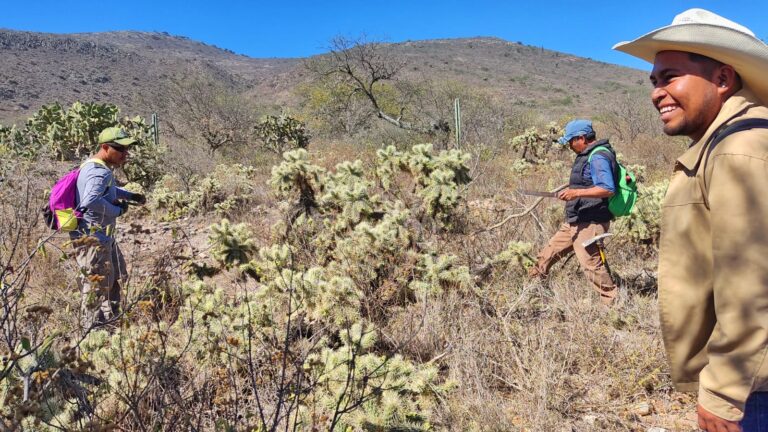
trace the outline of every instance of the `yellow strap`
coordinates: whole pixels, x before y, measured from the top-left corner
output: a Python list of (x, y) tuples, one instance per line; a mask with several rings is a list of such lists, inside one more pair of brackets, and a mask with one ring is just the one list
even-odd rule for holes
[[(102, 160), (97, 158), (90, 158), (82, 163), (80, 166), (80, 170), (81, 169), (87, 164), (92, 162), (98, 164), (99, 164), (108, 169), (109, 169), (108, 165)], [(111, 180), (111, 182), (109, 186), (114, 186), (114, 175)]]
[(110, 169), (109, 168), (106, 163), (102, 160), (97, 158), (90, 158), (82, 163), (80, 166), (81, 169), (87, 164), (91, 162), (99, 164), (103, 166), (108, 169)]

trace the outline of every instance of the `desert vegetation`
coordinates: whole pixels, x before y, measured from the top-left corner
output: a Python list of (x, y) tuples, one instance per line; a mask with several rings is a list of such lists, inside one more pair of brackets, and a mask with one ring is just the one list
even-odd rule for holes
[[(516, 189), (551, 189), (566, 180), (573, 154), (554, 143), (566, 118), (507, 104), (487, 88), (456, 81), (400, 80), (408, 62), (388, 56), (385, 46), (337, 39), (329, 58), (306, 63), (308, 79), (294, 89), (297, 104), (276, 108), (203, 81), (177, 81), (165, 110), (177, 109), (158, 124), (123, 114), (114, 103), (45, 104), (26, 121), (0, 127), (0, 298), (0, 430), (255, 431), (496, 431), (685, 430), (693, 399), (672, 392), (657, 323), (655, 273), (660, 204), (669, 166), (684, 144), (658, 136), (650, 106), (639, 94), (618, 92), (595, 118), (599, 135), (610, 137), (621, 158), (639, 176), (641, 197), (633, 214), (614, 222), (607, 255), (621, 291), (616, 309), (602, 308), (572, 259), (563, 259), (546, 282), (526, 277), (538, 249), (563, 219), (562, 202), (522, 196)], [(140, 141), (119, 178), (131, 189), (148, 193), (146, 208), (132, 208), (119, 222), (118, 241), (129, 263), (130, 276), (123, 286), (122, 312), (111, 327), (78, 329), (79, 295), (69, 236), (45, 228), (38, 211), (55, 179), (91, 152), (99, 129), (120, 123)], [(462, 101), (462, 136), (457, 143), (452, 107), (455, 99)]]

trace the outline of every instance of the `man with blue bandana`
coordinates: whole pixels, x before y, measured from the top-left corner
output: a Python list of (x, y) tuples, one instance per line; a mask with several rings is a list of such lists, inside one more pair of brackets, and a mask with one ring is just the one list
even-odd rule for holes
[(559, 140), (560, 144), (569, 146), (577, 155), (572, 168), (568, 188), (558, 192), (558, 198), (566, 202), (565, 211), (566, 221), (550, 239), (547, 245), (538, 255), (537, 263), (530, 271), (531, 276), (545, 277), (553, 264), (573, 250), (587, 278), (591, 282), (598, 293), (603, 304), (609, 306), (613, 304), (618, 291), (600, 256), (598, 246), (594, 244), (584, 248), (584, 242), (608, 231), (610, 222), (614, 217), (608, 207), (608, 199), (616, 192), (615, 179), (618, 168), (615, 153), (607, 139), (597, 140), (590, 120), (578, 120), (570, 121), (566, 126), (564, 135)]

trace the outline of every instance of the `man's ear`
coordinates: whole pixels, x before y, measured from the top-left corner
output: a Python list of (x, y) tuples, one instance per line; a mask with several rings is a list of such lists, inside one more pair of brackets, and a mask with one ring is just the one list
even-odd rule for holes
[(741, 89), (741, 84), (739, 76), (733, 67), (727, 64), (719, 67), (716, 71), (715, 82), (717, 86), (718, 94), (726, 98), (735, 93)]

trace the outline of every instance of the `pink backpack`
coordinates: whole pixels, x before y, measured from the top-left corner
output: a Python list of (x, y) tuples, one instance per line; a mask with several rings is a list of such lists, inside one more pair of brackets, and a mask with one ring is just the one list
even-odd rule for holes
[(98, 159), (89, 159), (84, 162), (77, 168), (69, 172), (59, 179), (53, 186), (51, 191), (48, 205), (43, 208), (43, 216), (47, 226), (52, 229), (67, 232), (77, 229), (79, 219), (82, 218), (82, 213), (75, 208), (75, 200), (79, 173), (82, 167), (91, 162), (100, 164), (106, 166), (104, 162)]

